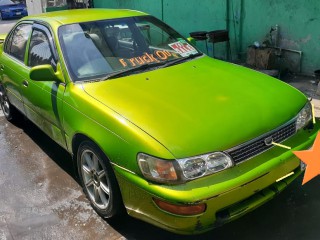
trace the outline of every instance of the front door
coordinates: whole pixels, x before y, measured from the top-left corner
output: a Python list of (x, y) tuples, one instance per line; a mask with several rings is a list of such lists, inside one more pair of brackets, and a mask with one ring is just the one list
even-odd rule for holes
[[(38, 125), (40, 125), (41, 129), (46, 133), (54, 140), (65, 148), (66, 146), (62, 124), (63, 116), (61, 116), (63, 105), (63, 97), (65, 89), (65, 85), (63, 82), (43, 80), (44, 81), (35, 81), (29, 78), (28, 79), (22, 91), (22, 95), (25, 107), (27, 117), (33, 121)], [(27, 60), (27, 64), (30, 68), (41, 65), (49, 64), (56, 70), (58, 61), (53, 39), (50, 30), (41, 24), (34, 24), (33, 27), (28, 49)]]

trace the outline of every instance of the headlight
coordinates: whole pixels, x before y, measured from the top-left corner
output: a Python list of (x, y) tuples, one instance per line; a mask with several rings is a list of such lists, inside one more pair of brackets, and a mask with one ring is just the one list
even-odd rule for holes
[(311, 121), (312, 117), (312, 107), (309, 101), (299, 113), (297, 117), (296, 124), (296, 129), (298, 130), (303, 128), (304, 127)]
[(194, 179), (217, 172), (224, 170), (233, 166), (233, 162), (231, 158), (223, 152), (219, 152), (212, 153), (195, 157), (175, 160), (164, 160), (141, 153), (138, 156), (137, 160), (142, 173), (147, 179), (158, 182), (165, 183), (179, 183)]
[(178, 162), (182, 170), (182, 172), (185, 178), (188, 179), (193, 179), (205, 175), (206, 171), (206, 162), (203, 158), (199, 157), (195, 157), (197, 158), (191, 158), (178, 160)]
[(233, 166), (233, 163), (230, 157), (224, 153), (220, 152), (214, 152), (214, 153), (203, 155), (197, 157), (177, 160), (178, 163), (182, 171), (184, 178), (188, 180), (190, 179), (194, 179), (202, 176), (207, 175), (224, 170)]

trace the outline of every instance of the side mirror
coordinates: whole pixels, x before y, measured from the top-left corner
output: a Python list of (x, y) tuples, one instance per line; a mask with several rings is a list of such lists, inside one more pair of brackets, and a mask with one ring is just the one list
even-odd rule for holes
[(46, 65), (42, 65), (36, 66), (31, 68), (29, 75), (30, 79), (36, 81), (60, 81), (58, 77), (54, 71), (51, 65), (47, 64)]

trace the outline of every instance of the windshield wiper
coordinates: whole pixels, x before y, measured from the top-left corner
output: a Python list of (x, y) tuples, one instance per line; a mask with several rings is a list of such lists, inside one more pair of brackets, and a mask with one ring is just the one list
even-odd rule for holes
[(193, 59), (195, 58), (203, 55), (204, 54), (199, 52), (195, 54), (191, 54), (186, 57), (181, 58), (173, 60), (170, 61), (165, 64), (165, 68), (166, 67), (178, 64), (187, 60)]
[(165, 62), (156, 62), (154, 63), (149, 63), (133, 68), (119, 71), (114, 73), (108, 74), (100, 79), (101, 80), (106, 80), (129, 75), (133, 73), (139, 72), (143, 70), (155, 68), (162, 66), (166, 64)]

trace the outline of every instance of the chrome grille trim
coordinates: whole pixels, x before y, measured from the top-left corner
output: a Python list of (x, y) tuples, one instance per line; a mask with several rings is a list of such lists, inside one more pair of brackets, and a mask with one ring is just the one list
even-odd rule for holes
[(225, 151), (224, 152), (228, 154), (233, 160), (235, 164), (238, 164), (256, 156), (268, 150), (275, 146), (271, 145), (269, 146), (265, 144), (264, 140), (269, 137), (272, 137), (274, 142), (280, 143), (292, 136), (296, 133), (296, 117), (285, 124), (256, 138), (232, 148)]

